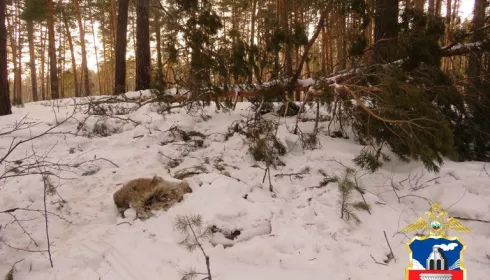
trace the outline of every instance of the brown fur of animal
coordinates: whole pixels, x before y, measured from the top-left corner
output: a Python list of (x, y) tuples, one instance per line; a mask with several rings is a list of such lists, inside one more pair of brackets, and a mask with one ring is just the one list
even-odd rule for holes
[(152, 216), (151, 210), (167, 210), (176, 203), (182, 201), (184, 194), (193, 192), (186, 180), (178, 182), (168, 181), (158, 176), (151, 178), (141, 178), (132, 180), (128, 182), (120, 189), (113, 194), (114, 202), (119, 212), (124, 219), (125, 217), (124, 212), (131, 207), (136, 211), (137, 218), (144, 220)]

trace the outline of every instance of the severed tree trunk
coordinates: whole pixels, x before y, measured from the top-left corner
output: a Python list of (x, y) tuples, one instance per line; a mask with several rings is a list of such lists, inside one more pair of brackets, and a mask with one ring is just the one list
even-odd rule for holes
[(138, 0), (136, 4), (137, 21), (136, 44), (136, 81), (135, 90), (144, 90), (150, 88), (151, 74), (151, 66), (150, 43), (149, 16), (149, 0)]
[(91, 96), (90, 89), (89, 74), (87, 60), (86, 44), (85, 37), (85, 33), (84, 26), (82, 20), (82, 16), (79, 4), (79, 0), (73, 0), (73, 3), (75, 7), (76, 16), (77, 18), (80, 35), (80, 40), (82, 52), (82, 80), (85, 96)]
[(26, 24), (27, 26), (27, 33), (29, 45), (30, 67), (31, 81), (32, 93), (33, 101), (38, 101), (37, 82), (36, 63), (36, 59), (34, 41), (34, 24), (33, 20), (27, 20)]
[(48, 15), (48, 52), (50, 63), (50, 77), (51, 93), (52, 99), (59, 99), (59, 89), (56, 56), (55, 36), (54, 23), (54, 7), (53, 0), (47, 0), (48, 7), (47, 11)]
[(117, 32), (115, 52), (115, 79), (114, 94), (120, 94), (125, 92), (126, 88), (126, 58), (127, 36), (127, 30), (128, 12), (129, 0), (119, 0), (118, 13)]
[(5, 24), (6, 20), (6, 1), (0, 0), (0, 116), (12, 114), (9, 93), (8, 74), (7, 51), (7, 32)]
[(62, 15), (66, 33), (67, 38), (70, 50), (72, 66), (72, 69), (74, 77), (74, 85), (75, 97), (80, 97), (80, 89), (79, 85), (77, 72), (76, 61), (74, 53), (74, 49), (73, 42), (70, 29), (69, 26), (67, 17), (65, 12), (63, 11), (62, 10)]

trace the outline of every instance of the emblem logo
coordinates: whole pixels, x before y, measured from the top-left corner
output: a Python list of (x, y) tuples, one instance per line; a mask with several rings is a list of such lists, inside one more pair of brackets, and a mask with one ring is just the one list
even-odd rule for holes
[(409, 232), (423, 229), (427, 232), (425, 236), (416, 236), (406, 245), (410, 255), (410, 262), (409, 266), (406, 270), (406, 280), (466, 280), (466, 271), (463, 265), (463, 255), (466, 245), (457, 237), (447, 237), (447, 230), (453, 230), (461, 232), (470, 232), (470, 229), (464, 226), (461, 222), (454, 218), (448, 218), (448, 213), (437, 203), (431, 206), (428, 212), (426, 212), (427, 218), (420, 218), (411, 224), (402, 229), (400, 232)]

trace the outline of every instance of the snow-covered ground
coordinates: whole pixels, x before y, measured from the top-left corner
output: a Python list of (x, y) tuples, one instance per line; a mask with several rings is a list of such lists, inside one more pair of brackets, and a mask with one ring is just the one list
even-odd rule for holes
[[(357, 212), (362, 221), (360, 225), (340, 219), (339, 193), (336, 182), (316, 189), (323, 177), (317, 170), (322, 169), (328, 174), (341, 175), (344, 169), (338, 162), (354, 168), (352, 160), (363, 147), (349, 140), (320, 135), (321, 149), (303, 150), (299, 145), (297, 136), (289, 132), (295, 121), (294, 117), (288, 119), (279, 127), (278, 136), (288, 147), (288, 153), (280, 159), (286, 164), (273, 170), (271, 178), (275, 194), (270, 193), (268, 181), (262, 183), (264, 163), (255, 163), (242, 136), (236, 133), (226, 141), (224, 135), (233, 121), (243, 119), (247, 112), (248, 103), (243, 103), (233, 112), (217, 114), (212, 106), (205, 112), (212, 117), (205, 122), (199, 113), (188, 115), (183, 108), (162, 116), (149, 104), (128, 115), (131, 119), (142, 124), (125, 121), (125, 115), (107, 121), (107, 130), (115, 134), (105, 137), (50, 134), (19, 146), (7, 159), (6, 169), (27, 163), (12, 162), (35, 152), (39, 158), (71, 166), (78, 162), (93, 160), (71, 172), (54, 173), (49, 179), (59, 194), (48, 195), (49, 227), (54, 268), (50, 267), (46, 252), (27, 252), (47, 249), (45, 221), (41, 212), (21, 210), (0, 214), (0, 277), (6, 274), (16, 261), (14, 279), (126, 280), (178, 280), (190, 267), (205, 273), (204, 258), (199, 250), (190, 253), (179, 243), (184, 237), (173, 228), (176, 215), (201, 214), (205, 224), (231, 230), (243, 230), (232, 246), (214, 245), (219, 239), (202, 244), (210, 259), (213, 278), (220, 280), (322, 279), (345, 280), (376, 279), (385, 280), (404, 279), (409, 257), (405, 244), (413, 234), (396, 234), (398, 230), (425, 214), (429, 205), (424, 198), (441, 203), (451, 215), (490, 221), (490, 178), (479, 162), (456, 163), (447, 161), (439, 174), (423, 172), (420, 162), (404, 163), (394, 159), (375, 174), (368, 174), (359, 178), (359, 184), (366, 189), (365, 199), (371, 206), (371, 213)], [(207, 172), (189, 178), (193, 192), (185, 195), (185, 199), (166, 212), (155, 212), (155, 216), (145, 221), (134, 220), (134, 212), (127, 211), (126, 219), (118, 217), (112, 195), (124, 183), (133, 178), (159, 176), (170, 179), (177, 171), (194, 166), (204, 166)], [(63, 100), (57, 108), (49, 102), (28, 103), (24, 108), (13, 108), (14, 115), (0, 117), (0, 128), (4, 128), (27, 116), (29, 121), (41, 123), (30, 128), (0, 137), (0, 158), (4, 156), (15, 135), (17, 141), (47, 130), (71, 113), (73, 101)], [(469, 280), (484, 280), (490, 273), (490, 224), (470, 221), (461, 221), (472, 229), (471, 233), (450, 233), (460, 236), (467, 245), (464, 258)], [(0, 211), (15, 208), (43, 209), (43, 179), (39, 174), (5, 179), (0, 182)], [(173, 126), (206, 134), (203, 147), (193, 148), (182, 141), (162, 145), (171, 135), (165, 131)], [(76, 132), (78, 121), (70, 120), (52, 131)], [(385, 265), (374, 263), (383, 262), (390, 251), (384, 232), (396, 258)], [(299, 172), (308, 166), (310, 173), (299, 177), (278, 175)], [(89, 118), (86, 123), (85, 131), (92, 132), (97, 118)], [(307, 132), (313, 128), (313, 122), (299, 122), (303, 131)], [(177, 167), (169, 168), (170, 159), (183, 161)], [(85, 116), (78, 112), (75, 117), (81, 121)], [(397, 196), (409, 195), (398, 201)]]

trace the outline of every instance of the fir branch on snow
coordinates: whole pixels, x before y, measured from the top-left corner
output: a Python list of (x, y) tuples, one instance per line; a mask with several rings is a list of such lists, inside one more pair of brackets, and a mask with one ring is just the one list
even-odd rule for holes
[(208, 227), (203, 228), (202, 216), (198, 215), (193, 215), (189, 216), (177, 216), (175, 220), (174, 227), (178, 231), (185, 236), (184, 240), (179, 243), (185, 246), (187, 250), (191, 252), (199, 248), (203, 255), (204, 256), (207, 270), (207, 273), (198, 273), (192, 268), (186, 272), (184, 272), (181, 279), (184, 280), (188, 280), (193, 279), (199, 275), (208, 275), (202, 280), (212, 280), (210, 265), (210, 257), (206, 253), (202, 245), (202, 242), (211, 238), (212, 236), (212, 230)]
[(370, 205), (365, 201), (352, 201), (353, 191), (357, 189), (357, 186), (355, 182), (351, 180), (351, 176), (355, 176), (355, 170), (346, 167), (343, 177), (338, 181), (339, 197), (339, 202), (341, 213), (340, 218), (348, 221), (350, 220), (354, 220), (356, 224), (360, 224), (361, 220), (360, 219), (355, 212), (355, 210), (364, 210), (370, 213)]

